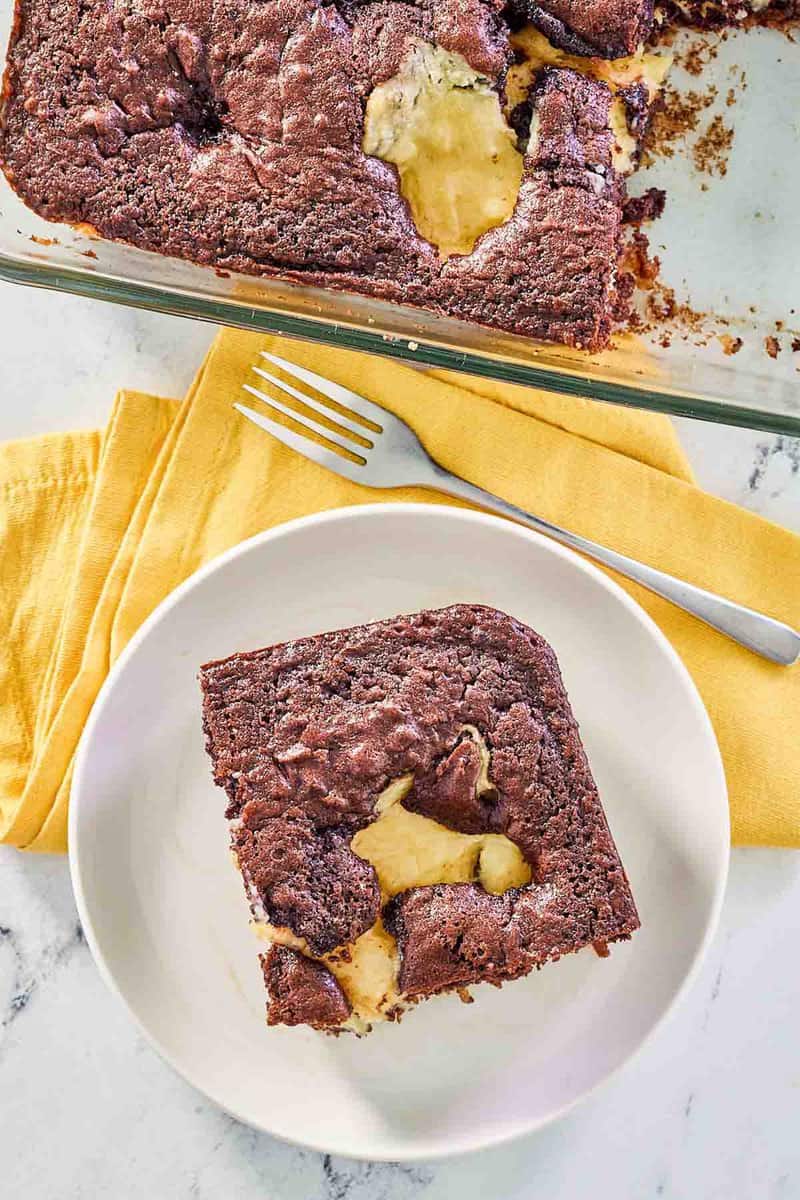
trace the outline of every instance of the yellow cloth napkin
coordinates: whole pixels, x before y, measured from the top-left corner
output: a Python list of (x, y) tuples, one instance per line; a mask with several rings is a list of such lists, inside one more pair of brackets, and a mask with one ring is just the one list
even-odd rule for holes
[[(269, 338), (227, 330), (221, 331), (183, 403), (121, 391), (106, 431), (40, 437), (0, 447), (0, 599), (7, 624), (0, 668), (0, 838), (15, 845), (42, 851), (64, 851), (72, 763), (84, 723), (109, 667), (142, 621), (172, 589), (206, 561), (255, 532), (305, 513), (374, 500), (437, 500), (417, 489), (384, 493), (350, 484), (292, 453), (230, 410), (260, 348), (269, 348)], [(666, 418), (437, 372), (419, 373), (393, 362), (290, 341), (271, 348), (373, 398), (409, 421), (437, 459), (478, 484), (573, 530), (799, 626), (800, 622), (800, 537), (698, 490)], [(800, 846), (800, 803), (796, 795), (800, 764), (800, 670), (772, 666), (624, 579), (622, 583), (655, 618), (687, 664), (705, 701), (722, 748), (730, 792), (735, 841)]]

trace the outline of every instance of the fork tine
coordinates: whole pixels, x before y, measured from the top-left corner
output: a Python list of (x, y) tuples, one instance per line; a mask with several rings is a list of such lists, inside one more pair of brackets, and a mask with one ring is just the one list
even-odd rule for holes
[(263, 350), (261, 356), (291, 375), (367, 420), (383, 429), (392, 415), (380, 406), (360, 395), (308, 369)]
[(242, 388), (252, 395), (316, 434), (323, 436), (329, 442), (339, 448), (348, 452), (364, 455), (367, 447), (359, 447), (354, 443), (342, 440), (334, 431), (309, 417), (299, 413), (278, 399), (250, 385), (245, 383)]
[(334, 453), (300, 435), (242, 404), (234, 403), (233, 407), (247, 419), (276, 438), (289, 448), (335, 473), (357, 483), (364, 483), (363, 477), (360, 477), (361, 468), (357, 464)]
[(315, 400), (286, 382), (281, 380), (255, 365), (251, 369), (261, 377), (295, 398), (314, 411), (322, 414), (329, 420), (339, 425), (346, 430), (369, 442), (369, 431), (362, 425), (354, 422), (334, 410), (323, 407)]

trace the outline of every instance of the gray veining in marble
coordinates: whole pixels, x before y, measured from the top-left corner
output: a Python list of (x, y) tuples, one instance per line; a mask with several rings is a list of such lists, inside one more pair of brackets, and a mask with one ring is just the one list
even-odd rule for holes
[[(735, 851), (721, 926), (698, 979), (684, 1002), (626, 1069), (562, 1123), (507, 1147), (437, 1163), (404, 1166), (358, 1163), (295, 1149), (238, 1124), (195, 1093), (147, 1045), (97, 974), (77, 921), (65, 860), (0, 851), (0, 1196), (66, 1200), (172, 1200), (451, 1200), (580, 1200), (589, 1194), (635, 1200), (796, 1200), (800, 1195), (800, 953), (800, 853), (749, 849)], [(115, 388), (121, 384), (180, 396), (214, 331), (203, 325), (0, 285), (4, 370), (0, 395), (0, 438), (103, 423)], [(678, 429), (703, 487), (800, 530), (800, 444), (790, 439), (681, 421)]]

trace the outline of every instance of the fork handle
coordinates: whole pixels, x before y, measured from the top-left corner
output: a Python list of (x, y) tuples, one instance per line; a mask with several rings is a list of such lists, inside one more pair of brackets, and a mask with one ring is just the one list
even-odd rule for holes
[(741, 645), (771, 661), (783, 665), (792, 665), (800, 655), (800, 634), (788, 625), (661, 571), (564, 529), (518, 507), (432, 463), (434, 470), (433, 488), (506, 516), (598, 561), (676, 605)]

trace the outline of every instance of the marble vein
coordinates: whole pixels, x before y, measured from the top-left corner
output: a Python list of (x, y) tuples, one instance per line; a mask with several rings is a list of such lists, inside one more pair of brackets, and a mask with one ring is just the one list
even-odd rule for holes
[(67, 962), (70, 956), (84, 944), (83, 932), (79, 922), (75, 922), (71, 935), (47, 946), (35, 959), (31, 960), (24, 949), (24, 937), (9, 926), (0, 925), (0, 946), (6, 949), (12, 960), (12, 980), (9, 997), (0, 1020), (0, 1029), (7, 1030), (25, 1011), (34, 995), (46, 985), (54, 973)]
[[(789, 479), (797, 477), (800, 470), (800, 439), (779, 435), (769, 440), (757, 442), (755, 452), (753, 466), (748, 479), (748, 486), (751, 492), (756, 492), (772, 479), (777, 472), (776, 465), (783, 469), (784, 474), (788, 473)], [(785, 480), (781, 482), (774, 481), (769, 485), (777, 489), (773, 494), (778, 495), (788, 484)]]

